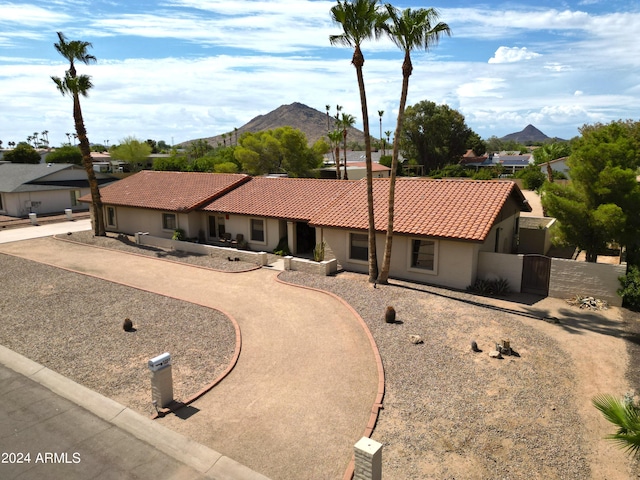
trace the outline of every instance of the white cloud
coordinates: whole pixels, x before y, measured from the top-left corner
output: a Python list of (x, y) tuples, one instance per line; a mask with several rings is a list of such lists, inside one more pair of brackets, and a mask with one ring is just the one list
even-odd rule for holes
[(580, 90), (576, 90), (574, 93), (574, 96), (582, 96), (584, 92)]
[(532, 59), (540, 56), (540, 54), (531, 51), (524, 47), (519, 48), (517, 47), (510, 47), (501, 46), (496, 51), (493, 57), (489, 59), (488, 63), (513, 63)]

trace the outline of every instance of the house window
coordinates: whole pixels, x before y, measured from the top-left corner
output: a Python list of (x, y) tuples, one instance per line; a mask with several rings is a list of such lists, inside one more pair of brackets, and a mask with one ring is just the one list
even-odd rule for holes
[(264, 227), (264, 220), (260, 219), (250, 219), (250, 237), (251, 241), (258, 242), (265, 242)]
[(176, 214), (164, 213), (162, 216), (162, 228), (165, 230), (175, 230), (177, 225), (176, 218)]
[(216, 220), (215, 216), (210, 216), (208, 217), (209, 229), (209, 238), (213, 238), (217, 236), (216, 225)]
[(111, 227), (115, 227), (117, 226), (116, 221), (116, 211), (115, 207), (111, 206), (107, 206), (107, 226)]
[(412, 240), (411, 259), (411, 268), (433, 271), (435, 270), (437, 249), (436, 248), (436, 242), (431, 240), (415, 239)]
[(349, 254), (349, 259), (355, 260), (368, 261), (368, 234), (354, 233), (350, 233)]
[(79, 199), (81, 195), (79, 190), (71, 190), (70, 193), (71, 202), (71, 206), (74, 207), (79, 205)]

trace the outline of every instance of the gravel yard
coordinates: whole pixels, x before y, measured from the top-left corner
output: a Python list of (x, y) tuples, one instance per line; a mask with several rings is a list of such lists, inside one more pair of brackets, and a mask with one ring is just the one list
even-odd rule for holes
[[(150, 381), (147, 363), (149, 359), (166, 351), (171, 352), (174, 372), (174, 398), (181, 400), (195, 394), (218, 377), (229, 365), (235, 349), (235, 328), (229, 319), (218, 311), (21, 259), (0, 254), (0, 270), (4, 272), (0, 300), (2, 319), (0, 323), (0, 344), (5, 346), (145, 415), (152, 414)], [(125, 332), (121, 326), (127, 317), (133, 321), (135, 332)]]
[[(582, 402), (577, 393), (588, 378), (579, 375), (567, 347), (552, 332), (556, 326), (510, 310), (483, 306), (482, 298), (465, 293), (400, 282), (372, 289), (363, 275), (343, 273), (334, 277), (322, 277), (295, 272), (282, 272), (280, 279), (333, 292), (349, 303), (365, 320), (377, 343), (385, 369), (386, 395), (373, 438), (384, 445), (384, 479), (437, 479), (600, 479), (591, 457), (594, 444), (603, 440), (586, 436)], [(218, 312), (0, 254), (2, 271), (20, 271), (21, 275), (6, 275), (0, 304), (5, 315), (0, 326), (0, 343), (143, 413), (150, 413), (146, 359), (164, 351), (185, 352), (184, 359), (177, 353), (173, 363), (184, 383), (174, 386), (177, 399), (193, 394), (223, 371), (232, 355), (235, 339), (232, 324)], [(245, 262), (229, 262), (225, 257), (197, 256), (135, 246), (128, 238), (93, 238), (89, 231), (71, 235), (70, 239), (230, 271), (253, 267)], [(612, 479), (640, 477), (637, 465), (625, 460), (612, 463)], [(516, 354), (497, 361), (487, 355), (500, 339), (509, 339)], [(396, 324), (386, 324), (382, 316), (387, 305), (393, 305), (398, 313)], [(630, 333), (631, 366), (640, 355), (636, 333)], [(638, 315), (624, 312), (630, 331), (638, 332)], [(109, 360), (98, 376), (92, 362), (97, 354)], [(139, 331), (125, 334), (120, 325), (127, 315)], [(422, 344), (412, 344), (408, 339), (413, 333), (422, 336)], [(474, 339), (483, 352), (473, 353), (469, 345)], [(193, 374), (207, 368), (206, 380)], [(635, 388), (638, 376), (629, 376)]]

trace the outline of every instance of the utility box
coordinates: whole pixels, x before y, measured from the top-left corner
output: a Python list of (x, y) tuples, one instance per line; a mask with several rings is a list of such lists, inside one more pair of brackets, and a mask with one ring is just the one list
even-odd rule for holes
[(171, 363), (171, 355), (167, 352), (153, 358), (148, 361), (148, 367), (151, 373), (151, 381), (152, 401), (159, 407), (163, 408), (168, 406), (173, 400), (172, 370)]

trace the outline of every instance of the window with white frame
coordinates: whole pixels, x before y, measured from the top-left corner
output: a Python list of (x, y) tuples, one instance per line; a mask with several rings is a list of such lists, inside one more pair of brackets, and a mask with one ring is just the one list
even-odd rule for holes
[(263, 219), (250, 219), (250, 240), (254, 242), (265, 242), (265, 228)]
[(117, 226), (116, 215), (116, 211), (115, 207), (111, 206), (107, 206), (106, 208), (107, 216), (107, 226), (111, 227), (115, 227)]
[(413, 239), (411, 242), (411, 268), (419, 269), (433, 272), (436, 270), (437, 248), (437, 242), (433, 240), (417, 239)]
[(162, 216), (162, 228), (165, 230), (175, 230), (177, 226), (176, 217), (176, 215), (172, 213), (163, 213)]
[(349, 259), (354, 260), (368, 261), (368, 234), (356, 233), (350, 233), (349, 238)]

